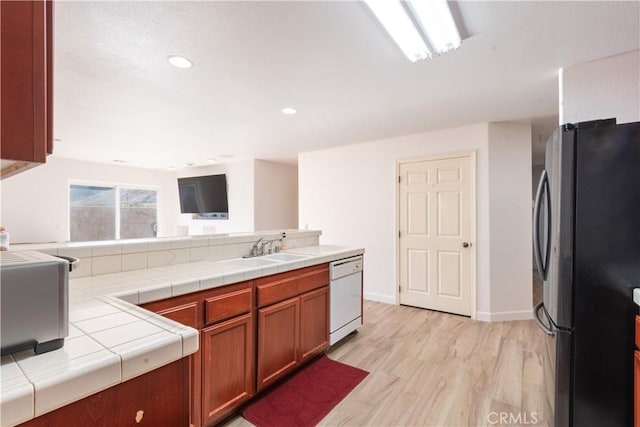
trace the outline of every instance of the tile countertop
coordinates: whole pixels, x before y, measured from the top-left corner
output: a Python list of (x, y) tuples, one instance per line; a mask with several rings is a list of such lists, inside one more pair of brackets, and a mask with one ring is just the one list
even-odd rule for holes
[(633, 299), (634, 303), (640, 306), (640, 288), (635, 288), (633, 291)]
[(198, 331), (143, 309), (136, 305), (176, 296), (361, 254), (365, 250), (338, 246), (319, 245), (292, 249), (280, 253), (289, 255), (218, 261), (204, 261), (69, 280), (69, 334), (62, 349), (38, 355), (29, 350), (2, 357), (0, 376), (0, 423), (2, 427), (15, 425), (46, 413), (194, 353), (198, 350)]

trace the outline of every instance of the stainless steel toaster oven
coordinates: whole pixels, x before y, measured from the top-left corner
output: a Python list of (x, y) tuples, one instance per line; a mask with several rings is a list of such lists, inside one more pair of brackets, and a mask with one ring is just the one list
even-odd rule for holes
[(79, 260), (73, 258), (53, 256), (33, 251), (0, 251), (0, 289), (1, 313), (0, 334), (1, 354), (3, 355), (26, 349), (32, 349), (38, 354), (61, 348), (64, 344), (64, 340), (68, 335), (68, 286), (70, 268)]

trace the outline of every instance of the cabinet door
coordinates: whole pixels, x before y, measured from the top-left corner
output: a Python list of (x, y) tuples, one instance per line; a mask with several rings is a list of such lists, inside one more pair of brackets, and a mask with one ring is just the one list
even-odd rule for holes
[(300, 297), (300, 337), (299, 360), (304, 361), (321, 352), (328, 346), (329, 332), (329, 287), (324, 288), (304, 294)]
[(205, 425), (215, 423), (228, 415), (242, 403), (254, 395), (254, 343), (253, 326), (254, 318), (250, 313), (213, 326), (203, 329), (201, 333), (202, 345), (202, 397), (203, 419)]
[(52, 152), (52, 89), (53, 85), (52, 72), (52, 31), (53, 3), (49, 1), (2, 1), (0, 8), (0, 15), (2, 34), (0, 41), (1, 117), (1, 129), (2, 139), (0, 148), (3, 159), (19, 161), (2, 172), (2, 176), (8, 176), (31, 162), (41, 163), (46, 161), (46, 154)]
[(296, 297), (259, 310), (258, 325), (258, 358), (257, 389), (261, 390), (295, 368), (298, 360), (299, 324), (300, 300)]

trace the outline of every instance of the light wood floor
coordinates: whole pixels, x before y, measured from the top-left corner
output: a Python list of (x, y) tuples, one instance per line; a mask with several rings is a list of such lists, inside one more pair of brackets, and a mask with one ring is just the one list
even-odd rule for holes
[[(358, 334), (353, 334), (326, 352), (330, 358), (370, 371), (370, 375), (324, 418), (320, 425), (327, 426), (449, 426), (530, 425), (536, 420), (535, 426), (548, 426), (544, 412), (542, 362), (544, 335), (532, 321), (521, 321), (492, 323), (473, 321), (464, 317), (415, 308), (365, 301), (365, 323)], [(497, 424), (501, 411), (520, 418), (521, 423)], [(226, 423), (228, 427), (252, 426), (239, 416)]]

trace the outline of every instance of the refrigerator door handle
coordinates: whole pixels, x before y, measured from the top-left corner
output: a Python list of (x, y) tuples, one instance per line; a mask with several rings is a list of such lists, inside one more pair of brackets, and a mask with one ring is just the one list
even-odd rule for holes
[[(541, 175), (540, 181), (538, 187), (535, 200), (533, 217), (533, 236), (534, 252), (537, 269), (541, 280), (546, 280), (548, 271), (547, 269), (550, 252), (551, 223), (550, 218), (551, 214), (550, 209), (550, 199), (548, 179), (548, 174), (546, 170), (544, 170)], [(543, 262), (541, 250), (540, 233), (540, 217), (541, 211), (540, 206), (542, 202), (542, 197), (544, 193), (546, 193), (547, 217), (547, 241), (546, 239), (547, 245), (545, 257), (545, 261)]]
[[(555, 336), (555, 332), (549, 327), (546, 326), (540, 318), (539, 312), (543, 306), (544, 302), (540, 302), (534, 307), (533, 312), (533, 317), (539, 328), (543, 330), (543, 332), (549, 336)], [(547, 317), (547, 321), (549, 320)], [(546, 318), (546, 313), (545, 316)]]

